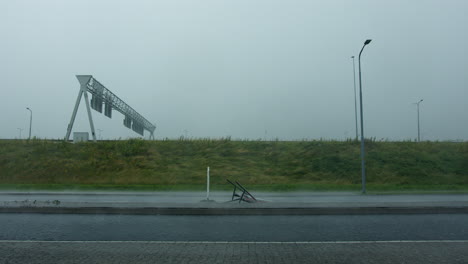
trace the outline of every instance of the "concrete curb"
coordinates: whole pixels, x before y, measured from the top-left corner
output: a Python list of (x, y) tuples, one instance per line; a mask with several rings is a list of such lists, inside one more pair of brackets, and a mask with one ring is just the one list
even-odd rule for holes
[(441, 206), (425, 207), (420, 207), (319, 207), (277, 208), (215, 208), (163, 207), (0, 207), (0, 213), (30, 213), (53, 214), (114, 214), (137, 215), (365, 215), (388, 214), (468, 214), (468, 206), (463, 206), (459, 207), (453, 206)]

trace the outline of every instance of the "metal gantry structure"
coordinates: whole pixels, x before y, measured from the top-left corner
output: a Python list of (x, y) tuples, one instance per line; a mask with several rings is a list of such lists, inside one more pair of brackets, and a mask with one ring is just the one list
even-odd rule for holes
[[(84, 96), (93, 140), (96, 141), (96, 135), (90, 107), (102, 114), (104, 104), (104, 114), (111, 119), (112, 115), (112, 108), (124, 115), (124, 126), (130, 128), (137, 133), (143, 136), (146, 129), (150, 134), (150, 139), (154, 139), (154, 133), (156, 126), (151, 123), (127, 104), (98, 81), (91, 75), (76, 75), (77, 78), (80, 84), (80, 89), (72, 115), (71, 120), (67, 128), (67, 132), (65, 138), (66, 142), (69, 139), (78, 108), (82, 97)], [(88, 93), (92, 94), (92, 99), (88, 100)]]

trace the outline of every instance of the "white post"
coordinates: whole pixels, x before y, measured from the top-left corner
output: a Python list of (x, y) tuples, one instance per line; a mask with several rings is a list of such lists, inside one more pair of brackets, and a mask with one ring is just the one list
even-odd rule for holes
[(206, 200), (209, 200), (209, 194), (210, 178), (210, 167), (207, 167), (207, 195)]

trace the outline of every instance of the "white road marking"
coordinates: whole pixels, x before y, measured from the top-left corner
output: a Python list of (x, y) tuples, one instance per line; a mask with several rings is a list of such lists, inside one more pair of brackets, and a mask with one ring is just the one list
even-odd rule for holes
[(138, 243), (161, 244), (373, 244), (396, 243), (468, 243), (468, 240), (400, 240), (378, 241), (314, 241), (276, 242), (260, 241), (262, 242), (244, 241), (236, 241), (232, 242), (226, 241), (58, 241), (26, 240), (0, 240), (0, 243), (78, 243), (76, 244), (83, 243)]

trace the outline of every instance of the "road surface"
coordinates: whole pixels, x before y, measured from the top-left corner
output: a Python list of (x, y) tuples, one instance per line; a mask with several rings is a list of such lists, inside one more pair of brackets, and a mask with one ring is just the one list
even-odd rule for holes
[(0, 214), (0, 263), (152, 263), (156, 262), (173, 263), (386, 263), (468, 263), (468, 214), (437, 215), (420, 215), (288, 216), (158, 216), (104, 215)]

